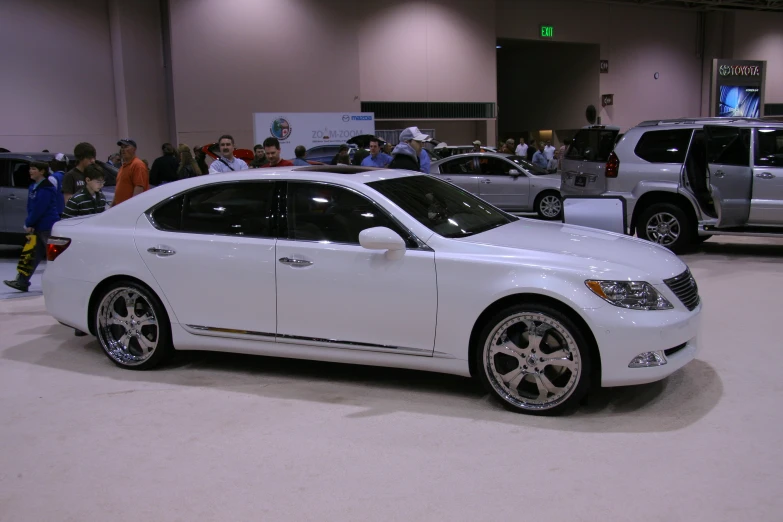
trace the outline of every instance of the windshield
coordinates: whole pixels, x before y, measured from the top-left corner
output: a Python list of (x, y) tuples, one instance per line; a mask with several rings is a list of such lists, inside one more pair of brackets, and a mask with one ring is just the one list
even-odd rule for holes
[(385, 196), (422, 224), (441, 236), (449, 238), (462, 238), (483, 232), (509, 223), (519, 219), (492, 206), (469, 193), (451, 184), (429, 176), (415, 176), (372, 182), (367, 184)]
[(532, 174), (537, 175), (546, 175), (550, 173), (546, 170), (527, 161), (527, 159), (519, 156), (509, 156), (507, 159), (519, 165), (527, 171)]

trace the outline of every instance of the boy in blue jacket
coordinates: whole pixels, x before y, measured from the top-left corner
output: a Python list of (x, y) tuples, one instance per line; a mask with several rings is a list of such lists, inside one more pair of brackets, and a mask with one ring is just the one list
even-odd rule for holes
[(25, 223), (25, 231), (29, 234), (35, 234), (36, 242), (32, 262), (27, 264), (20, 263), (16, 280), (3, 281), (7, 286), (24, 292), (28, 291), (31, 277), (38, 265), (46, 256), (46, 245), (52, 230), (54, 223), (60, 220), (59, 202), (62, 198), (57, 188), (47, 179), (49, 172), (48, 164), (41, 162), (33, 162), (30, 166), (30, 176), (33, 182), (29, 189), (27, 207), (27, 217)]

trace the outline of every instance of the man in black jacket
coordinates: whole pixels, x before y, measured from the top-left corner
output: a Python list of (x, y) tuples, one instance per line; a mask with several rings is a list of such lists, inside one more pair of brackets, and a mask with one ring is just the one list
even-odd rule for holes
[(404, 169), (418, 172), (420, 169), (419, 153), (420, 155), (422, 147), (422, 142), (429, 139), (428, 135), (424, 134), (416, 127), (409, 127), (402, 131), (399, 138), (399, 143), (392, 152), (392, 160), (388, 167), (391, 169)]
[(179, 165), (179, 161), (177, 157), (177, 153), (173, 146), (169, 143), (164, 143), (162, 146), (163, 156), (156, 158), (153, 163), (149, 173), (149, 181), (151, 185), (160, 185), (178, 180), (177, 172)]

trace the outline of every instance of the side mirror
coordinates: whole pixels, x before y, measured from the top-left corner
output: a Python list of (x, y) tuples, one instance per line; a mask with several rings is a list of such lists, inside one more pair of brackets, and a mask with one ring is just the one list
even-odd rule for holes
[(514, 177), (518, 177), (520, 175), (520, 171), (516, 169), (511, 169), (509, 172), (510, 175)]
[(386, 250), (388, 259), (399, 259), (404, 255), (406, 247), (405, 242), (401, 236), (392, 230), (386, 227), (373, 227), (362, 231), (359, 235), (359, 242), (362, 247), (369, 250)]

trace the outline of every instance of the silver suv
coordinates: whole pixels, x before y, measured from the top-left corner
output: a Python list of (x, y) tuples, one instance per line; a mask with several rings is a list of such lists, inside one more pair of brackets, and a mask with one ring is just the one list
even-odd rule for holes
[(630, 233), (636, 232), (637, 236), (663, 245), (678, 253), (714, 235), (742, 235), (783, 237), (783, 123), (756, 119), (706, 118), (643, 122), (626, 133), (609, 154), (601, 168), (588, 171), (565, 160), (561, 176), (562, 196), (595, 195), (621, 197), (626, 200)]

